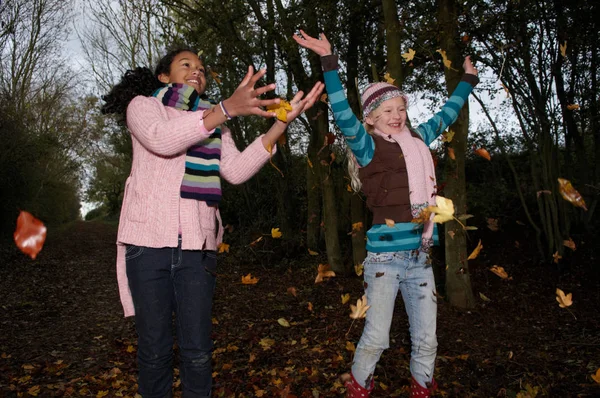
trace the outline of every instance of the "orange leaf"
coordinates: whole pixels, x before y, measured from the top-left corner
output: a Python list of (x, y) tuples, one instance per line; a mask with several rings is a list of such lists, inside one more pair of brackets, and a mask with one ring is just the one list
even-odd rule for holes
[(271, 235), (274, 239), (278, 239), (282, 237), (282, 233), (279, 230), (279, 228), (272, 228), (271, 233)]
[(483, 247), (481, 243), (481, 241), (480, 239), (477, 246), (469, 256), (467, 259), (468, 260), (472, 260), (476, 258)]
[(600, 367), (596, 372), (596, 373), (591, 375), (591, 377), (596, 383), (600, 384)]
[(573, 304), (572, 299), (572, 293), (568, 293), (566, 296), (565, 293), (561, 289), (557, 288), (556, 291), (556, 295), (557, 295), (556, 299), (562, 309), (572, 305)]
[(362, 298), (357, 300), (356, 306), (355, 306), (351, 304), (350, 306), (352, 313), (351, 311), (350, 317), (353, 319), (358, 319), (366, 317), (366, 313), (367, 311), (370, 307), (367, 303), (367, 299), (366, 295), (363, 295)]
[(491, 157), (489, 153), (486, 149), (482, 148), (481, 148), (474, 150), (475, 154), (476, 154), (481, 157), (487, 159), (485, 160), (491, 161)]
[(308, 253), (313, 256), (317, 256), (319, 253), (310, 249), (308, 249)]
[(295, 287), (289, 287), (287, 290), (287, 292), (295, 297), (297, 297), (297, 291)]
[(226, 252), (229, 253), (229, 251), (230, 245), (225, 243), (220, 243), (218, 246), (218, 253), (222, 253)]
[(495, 273), (495, 274), (503, 279), (508, 279), (508, 275), (504, 269), (503, 267), (500, 267), (496, 265), (495, 265), (490, 268), (491, 273), (492, 272)]
[(553, 261), (558, 264), (559, 260), (563, 258), (562, 257), (561, 254), (560, 256), (557, 250), (553, 255)]
[(323, 281), (325, 279), (323, 278), (335, 277), (335, 272), (331, 270), (329, 264), (319, 264), (318, 267), (318, 274), (315, 280), (315, 283), (319, 283)]
[(576, 245), (572, 238), (569, 238), (569, 240), (565, 240), (563, 241), (563, 245), (569, 248), (574, 251), (576, 250)]
[(412, 223), (423, 224), (429, 221), (431, 217), (431, 213), (427, 208), (423, 208), (420, 212), (419, 215), (411, 220)]
[(313, 167), (313, 165), (310, 159), (307, 157), (307, 162), (310, 168), (312, 169)]
[(216, 83), (220, 85), (221, 83), (221, 79), (220, 81), (219, 74), (216, 72), (211, 70), (210, 73), (212, 77), (215, 81)]
[(386, 225), (389, 227), (394, 227), (395, 225), (395, 221), (391, 219), (386, 218), (385, 221)]
[(416, 53), (416, 51), (411, 48), (410, 47), (407, 53), (405, 53), (401, 54), (402, 58), (404, 58), (406, 62), (409, 62), (413, 60)]
[(565, 39), (564, 44), (560, 44), (559, 42), (559, 48), (560, 52), (563, 57), (566, 57), (567, 42)]
[(323, 93), (320, 98), (320, 101), (324, 103), (328, 103), (327, 102), (328, 95), (325, 93)]
[(568, 106), (567, 104), (567, 109), (570, 110), (579, 110), (580, 108), (581, 107), (577, 104), (569, 104)]
[(252, 277), (250, 273), (245, 276), (242, 276), (242, 284), (257, 284), (260, 278)]
[(351, 352), (355, 352), (356, 350), (355, 344), (349, 341), (347, 341), (346, 346), (345, 345), (346, 350)]
[(455, 160), (456, 158), (455, 153), (453, 148), (449, 147), (448, 148), (448, 157), (449, 155), (450, 159)]
[(34, 260), (43, 247), (46, 237), (47, 230), (44, 224), (27, 211), (21, 211), (17, 219), (17, 225), (14, 234), (14, 239), (17, 246), (22, 252), (28, 255)]
[(311, 313), (313, 310), (313, 304), (310, 302), (308, 302), (307, 307), (307, 308)]
[(352, 231), (356, 232), (361, 230), (363, 227), (363, 223), (361, 222), (357, 222), (352, 224)]
[(574, 205), (582, 208), (587, 212), (587, 208), (584, 200), (580, 194), (572, 185), (570, 181), (562, 178), (558, 178), (559, 186), (559, 191), (564, 199), (570, 202)]

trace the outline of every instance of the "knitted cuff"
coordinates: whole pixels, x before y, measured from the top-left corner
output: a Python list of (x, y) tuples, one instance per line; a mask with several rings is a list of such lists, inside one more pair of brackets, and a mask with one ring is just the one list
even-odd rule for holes
[(323, 72), (326, 72), (338, 69), (338, 56), (334, 54), (329, 54), (331, 55), (322, 56), (321, 59), (321, 64)]
[(465, 73), (462, 77), (460, 81), (464, 81), (468, 83), (472, 86), (475, 87), (479, 82), (480, 81), (477, 75)]

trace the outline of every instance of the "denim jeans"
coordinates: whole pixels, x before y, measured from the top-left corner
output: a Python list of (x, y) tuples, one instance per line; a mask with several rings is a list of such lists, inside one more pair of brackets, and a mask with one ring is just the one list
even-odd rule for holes
[(432, 381), (437, 347), (436, 326), (437, 301), (434, 277), (432, 267), (429, 263), (427, 253), (413, 250), (395, 252), (377, 253), (369, 252), (364, 262), (364, 279), (366, 296), (370, 307), (366, 315), (366, 323), (355, 353), (352, 369), (352, 373), (357, 381), (364, 387), (369, 385), (377, 363), (383, 351), (389, 347), (389, 335), (398, 289), (401, 292), (410, 324), (411, 348), (410, 370), (413, 377), (423, 386)]
[(173, 320), (172, 315), (175, 311), (177, 338), (180, 355), (180, 374), (184, 398), (210, 397), (212, 378), (211, 364), (213, 343), (210, 336), (212, 327), (211, 317), (213, 296), (216, 279), (216, 253), (212, 251), (195, 251), (181, 250), (181, 238), (177, 248), (154, 248), (128, 245), (126, 251), (126, 269), (135, 309), (135, 321), (138, 338), (138, 375), (139, 392), (143, 398), (163, 398), (172, 396), (173, 370)]

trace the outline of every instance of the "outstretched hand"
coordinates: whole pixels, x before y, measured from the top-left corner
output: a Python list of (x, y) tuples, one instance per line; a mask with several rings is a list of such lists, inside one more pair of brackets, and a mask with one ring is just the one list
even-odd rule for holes
[(287, 112), (287, 121), (288, 123), (295, 119), (299, 115), (303, 112), (311, 108), (320, 96), (324, 88), (324, 83), (318, 81), (313, 87), (309, 93), (305, 97), (303, 91), (299, 91), (290, 102), (291, 107), (292, 105), (292, 111)]
[(251, 115), (256, 115), (264, 117), (273, 117), (274, 113), (260, 109), (269, 105), (280, 103), (280, 98), (262, 100), (257, 97), (276, 88), (274, 83), (255, 89), (256, 82), (265, 75), (266, 70), (262, 69), (255, 73), (253, 67), (249, 66), (247, 74), (235, 91), (230, 97), (223, 101), (223, 105), (231, 117)]
[(466, 56), (464, 61), (463, 64), (463, 68), (465, 72), (465, 73), (472, 74), (477, 76), (478, 74), (478, 70), (474, 67), (472, 62), (470, 58), (470, 56)]
[(293, 35), (293, 39), (301, 46), (311, 50), (320, 56), (324, 56), (332, 54), (331, 45), (326, 37), (324, 33), (320, 33), (320, 39), (314, 38), (310, 36), (302, 30), (300, 30), (301, 35), (295, 34)]

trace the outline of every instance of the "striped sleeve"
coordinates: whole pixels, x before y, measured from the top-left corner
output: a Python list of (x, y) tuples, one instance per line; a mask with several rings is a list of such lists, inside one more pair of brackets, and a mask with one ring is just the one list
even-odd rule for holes
[(418, 126), (417, 130), (425, 142), (428, 146), (443, 132), (456, 121), (461, 109), (464, 105), (478, 80), (475, 75), (465, 75), (465, 79), (461, 80), (452, 94), (441, 110), (426, 122)]
[(366, 166), (372, 160), (374, 151), (374, 142), (372, 137), (367, 133), (362, 124), (353, 113), (349, 105), (338, 75), (337, 70), (332, 70), (324, 73), (324, 79), (329, 99), (336, 123), (342, 131), (346, 139), (347, 144), (352, 151), (361, 167)]

